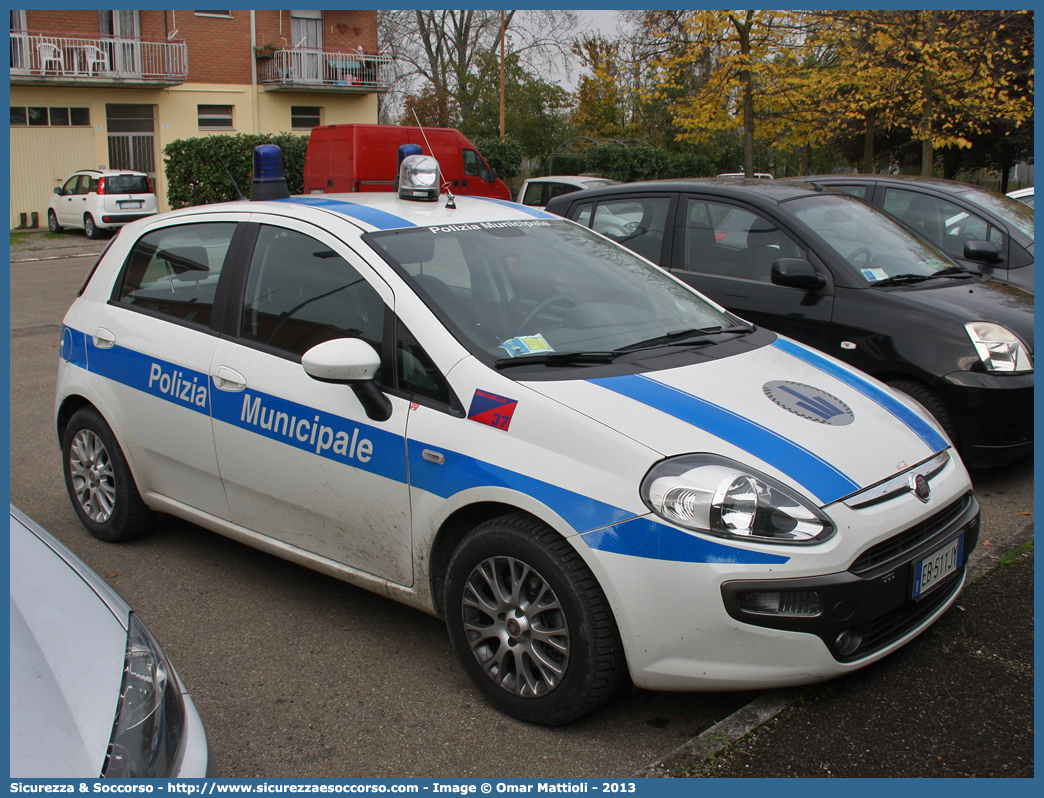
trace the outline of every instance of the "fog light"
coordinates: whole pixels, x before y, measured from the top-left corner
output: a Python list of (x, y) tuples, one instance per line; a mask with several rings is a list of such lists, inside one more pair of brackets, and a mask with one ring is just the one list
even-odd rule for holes
[(811, 617), (818, 616), (821, 612), (819, 596), (815, 591), (778, 591), (762, 592), (745, 592), (737, 594), (737, 601), (740, 609), (750, 613), (791, 617)]
[(835, 641), (835, 649), (838, 654), (844, 656), (850, 655), (858, 648), (862, 641), (862, 635), (851, 630), (847, 630), (838, 635)]

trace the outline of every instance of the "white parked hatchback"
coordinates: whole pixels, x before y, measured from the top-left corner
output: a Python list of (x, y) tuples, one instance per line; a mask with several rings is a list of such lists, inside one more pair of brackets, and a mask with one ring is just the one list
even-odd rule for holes
[(147, 173), (116, 170), (81, 170), (72, 175), (61, 187), (56, 187), (48, 208), (48, 227), (51, 233), (60, 232), (63, 227), (82, 228), (90, 239), (100, 238), (104, 231), (114, 229), (158, 212), (158, 202)]
[(84, 525), (102, 540), (125, 540), (146, 530), (155, 512), (164, 512), (444, 618), (461, 663), (493, 704), (527, 721), (556, 725), (580, 717), (611, 696), (627, 672), (639, 687), (661, 690), (751, 689), (809, 683), (848, 673), (888, 654), (927, 628), (956, 599), (979, 529), (979, 509), (966, 471), (945, 435), (921, 407), (839, 361), (739, 319), (606, 237), (538, 209), (496, 200), (442, 195), (433, 158), (412, 155), (401, 164), (400, 193), (346, 194), (225, 203), (176, 211), (130, 225), (109, 247), (65, 317), (55, 409), (69, 495)]

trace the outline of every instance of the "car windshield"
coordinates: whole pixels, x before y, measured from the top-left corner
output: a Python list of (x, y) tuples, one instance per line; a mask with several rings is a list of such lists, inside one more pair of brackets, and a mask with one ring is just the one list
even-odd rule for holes
[(595, 353), (604, 354), (667, 337), (672, 341), (693, 338), (745, 325), (624, 248), (564, 220), (529, 220), (450, 225), (366, 234), (365, 239), (390, 262), (401, 267), (424, 300), (452, 326), (472, 351), (482, 352), (496, 359)]
[(1032, 240), (1034, 236), (1034, 213), (1032, 207), (999, 193), (979, 188), (972, 188), (959, 192), (962, 198), (991, 212), (1013, 227), (1026, 235)]
[(916, 236), (890, 216), (861, 200), (841, 193), (826, 193), (789, 200), (782, 204), (786, 210), (818, 234), (871, 284), (897, 277), (910, 275), (926, 277), (949, 268), (956, 268), (956, 264), (930, 243)]

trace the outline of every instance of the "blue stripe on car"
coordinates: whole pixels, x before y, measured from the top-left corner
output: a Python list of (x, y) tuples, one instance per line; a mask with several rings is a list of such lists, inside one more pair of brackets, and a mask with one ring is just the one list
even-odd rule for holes
[[(72, 362), (100, 376), (194, 412), (211, 415), (214, 419), (350, 467), (358, 468), (446, 499), (467, 490), (489, 487), (505, 488), (532, 497), (555, 512), (580, 533), (591, 548), (630, 556), (686, 562), (729, 563), (784, 563), (789, 558), (737, 548), (706, 540), (595, 499), (464, 454), (409, 439), (369, 425), (257, 391), (227, 392), (215, 389), (208, 375), (119, 346), (99, 348), (83, 333), (66, 327)], [(446, 458), (441, 466), (427, 461), (422, 456), (423, 449), (435, 449)], [(363, 440), (370, 442), (365, 451), (361, 448)]]
[(508, 207), (514, 210), (523, 212), (540, 219), (549, 219), (556, 220), (562, 218), (537, 208), (526, 206), (514, 202), (488, 197), (482, 197), (474, 196), (473, 199), (494, 203)]
[(821, 458), (798, 444), (764, 426), (708, 401), (641, 375), (627, 375), (589, 380), (594, 384), (649, 406), (705, 431), (740, 448), (788, 475), (815, 495), (825, 505), (860, 489), (861, 485)]
[(658, 522), (646, 516), (582, 534), (584, 541), (594, 549), (635, 557), (682, 562), (746, 564), (782, 564), (788, 561), (789, 557), (762, 552), (736, 548), (714, 541), (704, 539)]
[(881, 388), (842, 365), (831, 360), (819, 353), (786, 339), (778, 338), (772, 345), (784, 352), (822, 371), (859, 392), (889, 412), (921, 439), (935, 453), (947, 448), (949, 444), (930, 424), (919, 416), (904, 403)]
[(314, 196), (292, 197), (275, 201), (306, 205), (317, 207), (356, 219), (381, 230), (415, 227), (414, 223), (383, 210), (366, 205)]

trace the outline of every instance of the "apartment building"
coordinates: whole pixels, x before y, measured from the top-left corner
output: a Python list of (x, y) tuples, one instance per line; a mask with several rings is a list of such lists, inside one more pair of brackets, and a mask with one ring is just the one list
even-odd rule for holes
[(148, 172), (153, 178), (162, 211), (167, 209), (162, 150), (170, 141), (192, 137), (245, 133), (307, 133), (315, 124), (376, 123), (378, 94), (387, 91), (391, 77), (388, 58), (377, 53), (377, 14), (375, 10), (30, 10), (10, 10), (10, 133), (11, 228), (35, 223), (46, 227), (46, 209), (53, 191), (71, 173), (82, 168), (120, 168)]

